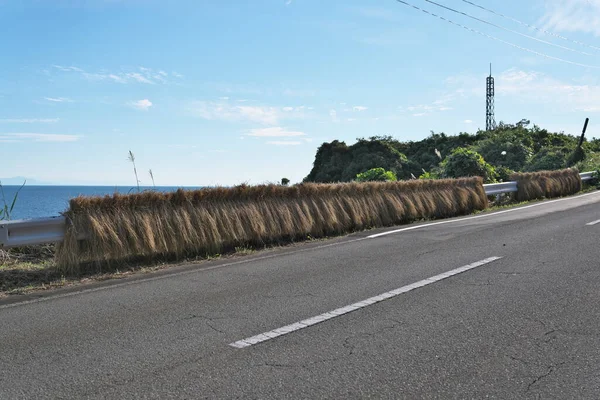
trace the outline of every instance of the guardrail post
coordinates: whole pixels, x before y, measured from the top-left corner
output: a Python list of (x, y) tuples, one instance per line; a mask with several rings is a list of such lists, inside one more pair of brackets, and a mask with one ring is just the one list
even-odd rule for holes
[(0, 224), (0, 248), (4, 247), (8, 242), (8, 229), (6, 225), (2, 224)]

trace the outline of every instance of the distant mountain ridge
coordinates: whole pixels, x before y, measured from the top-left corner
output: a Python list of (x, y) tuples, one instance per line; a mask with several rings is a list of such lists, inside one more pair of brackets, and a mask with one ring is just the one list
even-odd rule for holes
[(27, 185), (48, 185), (49, 183), (39, 181), (34, 179), (23, 177), (12, 177), (10, 178), (0, 178), (0, 181), (2, 185), (22, 185), (25, 181)]

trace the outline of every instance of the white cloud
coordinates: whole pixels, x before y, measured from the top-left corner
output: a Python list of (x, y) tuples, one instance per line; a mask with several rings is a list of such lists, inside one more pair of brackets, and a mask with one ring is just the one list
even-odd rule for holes
[(354, 111), (358, 111), (359, 112), (364, 111), (368, 109), (368, 107), (362, 106), (354, 106), (353, 109)]
[(270, 128), (251, 129), (248, 136), (259, 137), (292, 137), (305, 136), (306, 134), (300, 131), (289, 131), (284, 128), (280, 127), (268, 127)]
[[(158, 82), (163, 83), (168, 83), (165, 78), (169, 75), (163, 70), (155, 71), (150, 68), (143, 67), (139, 67), (139, 72), (127, 71), (110, 72), (106, 71), (96, 72), (89, 72), (77, 67), (66, 67), (58, 65), (54, 65), (53, 67), (63, 72), (76, 73), (88, 80), (95, 81), (108, 81), (123, 84), (132, 83), (155, 84)], [(183, 76), (179, 74), (173, 73), (173, 77), (182, 78)]]
[(286, 1), (285, 5), (287, 6), (291, 4), (292, 4), (293, 0), (286, 0)]
[(597, 17), (600, 15), (600, 0), (544, 0), (545, 12), (539, 22), (543, 29), (551, 31), (568, 32), (581, 32), (594, 34), (596, 36), (600, 36), (600, 18)]
[(417, 112), (420, 114), (426, 115), (436, 111), (447, 111), (453, 109), (450, 107), (441, 105), (432, 103), (434, 104), (423, 104), (406, 107), (406, 110), (410, 112)]
[[(118, 76), (114, 74), (108, 74), (108, 79), (110, 79), (118, 83), (125, 83), (127, 82), (125, 78)], [(102, 77), (100, 77), (100, 79), (105, 79)]]
[(83, 70), (79, 68), (72, 66), (67, 67), (58, 65), (53, 65), (53, 67), (62, 71), (67, 71), (65, 72), (72, 71), (79, 72), (83, 72)]
[(473, 121), (469, 119), (467, 119), (463, 121), (465, 122), (463, 123), (469, 124), (473, 123)]
[(267, 141), (266, 143), (270, 145), (285, 146), (291, 146), (300, 145), (303, 143), (299, 141)]
[(48, 101), (55, 102), (73, 102), (73, 100), (68, 98), (62, 97), (45, 97), (44, 99)]
[(339, 120), (337, 116), (337, 111), (335, 109), (331, 109), (329, 112), (329, 114), (333, 122), (338, 122)]
[(0, 123), (57, 123), (59, 120), (59, 118), (50, 118), (42, 119), (34, 118), (16, 119), (12, 118), (14, 119), (0, 119)]
[(282, 93), (283, 95), (293, 97), (313, 97), (317, 95), (317, 91), (312, 89), (294, 89), (286, 88)]
[(496, 79), (496, 92), (497, 96), (506, 96), (530, 103), (551, 103), (560, 106), (563, 110), (595, 112), (600, 111), (598, 104), (600, 104), (600, 86), (596, 85), (578, 84), (561, 81), (543, 73), (532, 71), (523, 71), (516, 69), (510, 69), (500, 74)]
[(224, 101), (217, 102), (203, 101), (193, 101), (188, 107), (189, 111), (193, 114), (201, 118), (209, 120), (219, 120), (237, 122), (237, 121), (258, 123), (266, 125), (277, 125), (281, 119), (298, 118), (303, 118), (303, 110), (299, 108), (289, 111), (283, 108), (268, 106), (253, 106), (242, 104), (235, 105)]
[(270, 107), (244, 106), (236, 106), (235, 109), (245, 118), (251, 121), (258, 122), (266, 124), (276, 124), (278, 121), (278, 112), (276, 108)]
[[(512, 68), (495, 75), (495, 84), (496, 100), (505, 103), (509, 102), (514, 103), (520, 102), (530, 107), (538, 106), (553, 107), (557, 110), (569, 112), (585, 111), (590, 112), (600, 112), (600, 84), (587, 84), (583, 82), (596, 81), (591, 79), (581, 81), (578, 77), (568, 80), (558, 79), (539, 71)], [(463, 76), (449, 78), (446, 82), (450, 83), (452, 87), (461, 87), (454, 92), (462, 96), (483, 98), (485, 94), (485, 86), (481, 84), (485, 81), (485, 74), (478, 76)]]
[(148, 99), (144, 99), (142, 100), (134, 101), (127, 104), (130, 106), (136, 109), (143, 111), (148, 111), (151, 106), (152, 108), (153, 103), (149, 100)]
[(143, 83), (149, 84), (153, 84), (156, 83), (152, 81), (146, 77), (141, 75), (140, 73), (127, 73), (126, 76), (127, 77), (132, 79), (138, 82)]
[(297, 115), (301, 115), (306, 110), (312, 110), (315, 108), (303, 106), (290, 107), (292, 106), (286, 106), (281, 109), (287, 113), (293, 112), (295, 111)]
[(451, 94), (446, 94), (437, 99), (430, 104), (422, 104), (414, 105), (406, 107), (399, 107), (400, 112), (410, 112), (414, 116), (420, 117), (421, 116), (429, 115), (435, 112), (441, 112), (446, 111), (454, 109), (447, 105), (455, 98), (455, 94), (449, 93)]
[(177, 78), (181, 79), (185, 77), (181, 74), (176, 72), (172, 72), (172, 75)]
[(0, 133), (0, 141), (7, 142), (19, 142), (23, 141), (44, 142), (72, 142), (77, 141), (80, 137), (79, 135), (59, 134), (26, 133)]

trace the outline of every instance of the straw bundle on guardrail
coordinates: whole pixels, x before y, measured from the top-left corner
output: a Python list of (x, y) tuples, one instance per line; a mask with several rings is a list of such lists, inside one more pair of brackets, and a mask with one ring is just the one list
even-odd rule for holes
[(555, 171), (543, 171), (528, 173), (515, 173), (510, 176), (510, 181), (517, 181), (518, 190), (516, 194), (516, 200), (523, 201), (536, 199), (560, 197), (577, 193), (582, 190), (582, 182), (578, 170), (569, 168)]
[(487, 200), (481, 179), (476, 177), (453, 180), (423, 180), (419, 181), (323, 184), (302, 184), (289, 187), (274, 185), (249, 186), (243, 185), (230, 188), (210, 188), (192, 191), (180, 190), (170, 193), (147, 192), (139, 194), (73, 198), (70, 202), (70, 209), (65, 213), (68, 223), (64, 242), (57, 248), (57, 264), (67, 273), (77, 272), (81, 266), (91, 264), (100, 269), (113, 267), (122, 260), (164, 258), (173, 259), (218, 254), (238, 246), (260, 246), (347, 233), (373, 227), (389, 226), (427, 218), (441, 218), (467, 214), (487, 207)]

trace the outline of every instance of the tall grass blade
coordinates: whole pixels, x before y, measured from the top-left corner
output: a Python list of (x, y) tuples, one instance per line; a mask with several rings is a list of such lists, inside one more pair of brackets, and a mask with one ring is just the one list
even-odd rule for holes
[(9, 214), (13, 214), (12, 213), (13, 210), (19, 194), (21, 190), (22, 190), (26, 183), (26, 179), (24, 182), (19, 188), (16, 192), (13, 199), (12, 203), (10, 207)]

